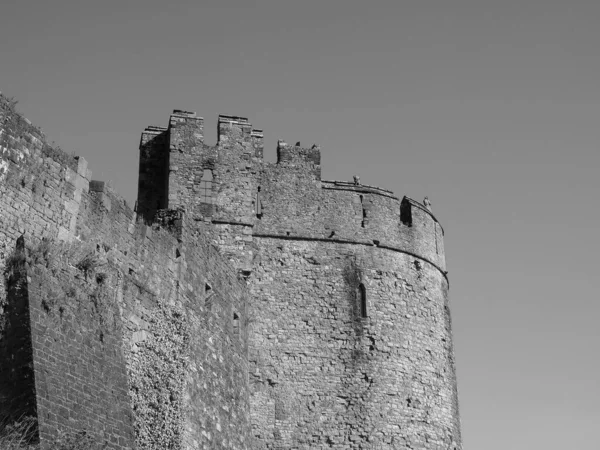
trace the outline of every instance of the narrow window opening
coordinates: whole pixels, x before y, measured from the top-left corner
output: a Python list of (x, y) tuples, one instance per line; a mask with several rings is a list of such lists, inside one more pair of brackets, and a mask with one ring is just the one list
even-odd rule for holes
[(233, 326), (233, 336), (237, 338), (241, 337), (240, 336), (239, 325), (239, 318), (238, 314), (234, 312), (233, 315), (232, 328)]
[(212, 308), (212, 299), (211, 299), (213, 291), (211, 286), (207, 283), (205, 283), (205, 288), (204, 303), (205, 307), (209, 309), (210, 311)]
[(213, 171), (209, 169), (205, 169), (203, 172), (200, 184), (200, 188), (201, 200), (202, 203), (211, 204), (213, 203)]
[(365, 285), (361, 283), (359, 286), (360, 308), (362, 318), (367, 318), (367, 305), (366, 290)]
[(256, 197), (256, 202), (255, 206), (256, 210), (256, 217), (261, 220), (263, 212), (262, 210), (261, 191), (261, 187), (259, 186), (258, 185)]
[(361, 226), (363, 229), (365, 226), (365, 222), (367, 217), (367, 213), (363, 202), (363, 197), (364, 196), (360, 195), (360, 200), (362, 213)]
[(409, 227), (412, 227), (412, 208), (410, 202), (405, 198), (402, 202), (400, 208), (400, 219), (403, 224)]

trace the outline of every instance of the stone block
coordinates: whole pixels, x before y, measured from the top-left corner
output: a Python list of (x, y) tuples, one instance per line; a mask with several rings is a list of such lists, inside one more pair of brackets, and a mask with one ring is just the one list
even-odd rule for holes
[(82, 156), (78, 156), (77, 159), (77, 173), (81, 176), (85, 178), (87, 174), (87, 171), (88, 163)]
[(107, 194), (103, 192), (98, 195), (98, 199), (100, 203), (107, 211), (111, 211), (112, 206), (112, 202), (111, 199), (108, 194)]
[(89, 190), (90, 183), (88, 179), (86, 177), (79, 175), (76, 176), (74, 183), (76, 190), (87, 193)]

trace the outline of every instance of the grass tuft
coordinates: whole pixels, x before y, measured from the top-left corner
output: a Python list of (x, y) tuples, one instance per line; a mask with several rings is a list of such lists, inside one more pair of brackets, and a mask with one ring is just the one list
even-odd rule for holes
[(37, 423), (34, 417), (27, 416), (18, 421), (9, 424), (5, 418), (0, 425), (0, 449), (5, 450), (38, 450), (39, 446), (36, 442), (38, 438), (37, 431)]
[[(6, 419), (0, 422), (0, 450), (40, 450), (39, 440), (37, 430), (37, 420), (33, 417), (28, 416), (22, 418), (18, 421), (11, 423)], [(45, 448), (52, 450), (104, 450), (108, 448), (108, 444), (99, 442), (91, 436), (85, 431), (74, 433), (59, 433), (59, 436), (51, 442)]]

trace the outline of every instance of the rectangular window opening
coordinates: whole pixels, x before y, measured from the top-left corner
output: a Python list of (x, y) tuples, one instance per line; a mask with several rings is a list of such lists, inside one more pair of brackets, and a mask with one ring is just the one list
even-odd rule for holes
[(204, 169), (200, 183), (200, 199), (202, 203), (213, 204), (213, 171), (210, 169)]

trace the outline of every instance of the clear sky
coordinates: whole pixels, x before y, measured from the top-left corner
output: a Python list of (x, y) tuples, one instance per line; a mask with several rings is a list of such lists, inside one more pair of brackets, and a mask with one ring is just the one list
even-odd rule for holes
[(267, 159), (274, 160), (276, 139), (322, 145), (324, 179), (350, 180), (355, 172), (365, 184), (377, 185), (420, 200), (427, 194), (445, 229), (464, 446), (466, 450), (597, 449), (600, 418), (599, 297), (593, 281), (599, 269), (600, 67), (600, 2), (572, 0), (428, 0), (178, 1), (155, 0), (47, 1), (2, 0), (0, 11), (0, 91), (19, 100), (19, 110), (65, 150), (86, 157), (96, 179), (111, 180), (131, 203), (136, 195), (139, 134), (146, 125), (166, 125), (172, 108), (191, 110), (205, 117), (207, 141), (215, 143), (217, 113), (247, 116), (256, 127), (265, 129)]

